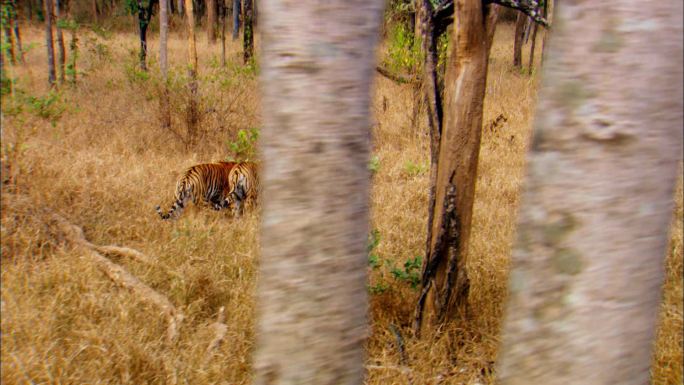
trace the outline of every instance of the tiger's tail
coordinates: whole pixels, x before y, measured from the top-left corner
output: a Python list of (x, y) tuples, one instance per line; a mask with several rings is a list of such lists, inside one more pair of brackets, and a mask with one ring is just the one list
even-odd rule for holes
[(171, 207), (167, 213), (165, 213), (162, 211), (160, 206), (156, 206), (155, 209), (160, 216), (162, 220), (167, 220), (173, 217), (178, 217), (182, 212), (191, 194), (188, 188), (184, 182), (179, 182), (176, 195), (176, 199)]

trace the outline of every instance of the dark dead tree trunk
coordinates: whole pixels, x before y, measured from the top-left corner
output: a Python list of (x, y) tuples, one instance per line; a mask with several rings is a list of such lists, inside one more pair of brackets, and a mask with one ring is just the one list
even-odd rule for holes
[(226, 5), (225, 0), (220, 0), (219, 6), (220, 24), (221, 31), (220, 35), (221, 43), (221, 66), (224, 67), (226, 66), (226, 34), (227, 20), (226, 22), (227, 14), (227, 9)]
[(503, 344), (497, 372), (501, 384), (635, 385), (682, 382), (673, 378), (666, 381), (648, 378), (655, 324), (661, 299), (662, 276), (672, 212), (674, 187), (682, 154), (682, 104), (683, 2), (675, 1), (644, 2), (639, 0), (626, 0), (618, 2), (559, 2), (544, 75), (519, 220), (518, 236), (512, 257), (508, 304), (503, 331)]
[(147, 31), (152, 15), (154, 0), (147, 0), (147, 6), (144, 5), (145, 2), (142, 0), (137, 0), (138, 12), (139, 35), (140, 39), (140, 67), (142, 71), (147, 71), (146, 59), (147, 55)]
[[(98, 7), (97, 0), (92, 0), (91, 5), (93, 17), (93, 19), (97, 24), (99, 21), (99, 11)], [(46, 0), (42, 0), (44, 1)]]
[(54, 0), (54, 9), (56, 29), (57, 40), (58, 50), (58, 56), (57, 60), (59, 64), (59, 80), (62, 84), (65, 80), (66, 75), (65, 71), (66, 67), (66, 53), (64, 39), (62, 30), (61, 26), (60, 9), (60, 4), (59, 0)]
[(233, 20), (232, 37), (233, 41), (237, 40), (239, 35), (240, 22), (241, 8), (241, 0), (232, 0), (233, 2), (233, 7), (232, 12)]
[(47, 52), (48, 68), (48, 79), (50, 86), (54, 86), (56, 79), (55, 67), (54, 46), (53, 39), (52, 22), (53, 18), (52, 13), (53, 7), (52, 0), (43, 0), (44, 4), (45, 17), (46, 39)]
[(536, 39), (537, 37), (538, 26), (535, 22), (532, 28), (533, 28), (531, 36), (531, 41), (529, 63), (529, 67), (528, 74), (532, 76), (534, 66), (535, 54)]
[(207, 38), (210, 44), (216, 42), (216, 33), (217, 11), (217, 0), (206, 0), (207, 14)]
[(256, 385), (317, 384), (355, 385), (364, 382), (364, 341), (367, 334), (366, 243), (368, 234), (369, 178), (367, 166), (369, 153), (369, 107), (375, 56), (374, 46), (378, 37), (383, 1), (341, 0), (318, 2), (294, 2), (283, 0), (270, 0), (262, 3), (264, 36), (263, 45), (264, 125), (262, 139), (264, 151), (262, 249), (259, 266), (260, 276), (270, 278), (260, 280), (257, 290), (258, 316), (254, 364)]
[(253, 56), (253, 17), (252, 10), (253, 0), (244, 0), (244, 15), (243, 38), (243, 55), (244, 64), (248, 64), (251, 63)]
[(522, 68), (522, 51), (524, 34), (525, 28), (527, 21), (527, 16), (518, 12), (515, 26), (514, 39), (514, 51), (513, 66), (516, 68)]

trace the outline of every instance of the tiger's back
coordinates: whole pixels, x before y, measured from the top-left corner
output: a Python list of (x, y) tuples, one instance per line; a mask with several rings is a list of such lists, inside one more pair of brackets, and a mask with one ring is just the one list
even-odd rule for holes
[(187, 203), (190, 199), (197, 205), (200, 198), (204, 201), (211, 204), (215, 211), (225, 207), (224, 201), (226, 197), (226, 191), (230, 190), (229, 176), (236, 163), (232, 162), (215, 162), (195, 165), (186, 169), (177, 182), (175, 191), (174, 202), (168, 212), (164, 213), (158, 205), (155, 209), (162, 219), (168, 219), (174, 216), (179, 216)]

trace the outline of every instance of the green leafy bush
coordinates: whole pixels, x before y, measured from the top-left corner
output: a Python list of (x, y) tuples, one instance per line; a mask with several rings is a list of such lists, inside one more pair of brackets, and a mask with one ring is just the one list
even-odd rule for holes
[(248, 129), (241, 129), (238, 131), (236, 141), (228, 142), (228, 146), (234, 157), (227, 159), (230, 160), (235, 160), (246, 161), (253, 160), (256, 156), (256, 147), (259, 136), (259, 130), (256, 128), (252, 128)]

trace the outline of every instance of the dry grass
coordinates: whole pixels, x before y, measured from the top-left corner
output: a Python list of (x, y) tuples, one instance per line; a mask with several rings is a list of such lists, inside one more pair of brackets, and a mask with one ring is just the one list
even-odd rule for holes
[[(257, 78), (239, 66), (240, 45), (229, 41), (229, 66), (219, 68), (220, 45), (209, 47), (199, 33), (203, 145), (188, 149), (170, 132), (158, 127), (158, 81), (142, 79), (132, 71), (136, 62), (136, 34), (116, 34), (106, 39), (84, 31), (79, 66), (85, 73), (76, 87), (63, 87), (62, 98), (68, 108), (53, 125), (26, 108), (22, 114), (3, 114), (3, 168), (11, 164), (16, 175), (16, 191), (29, 199), (12, 199), (3, 185), (2, 210), (2, 383), (129, 384), (250, 384), (251, 356), (254, 337), (253, 293), (256, 268), (258, 218), (251, 215), (237, 221), (211, 210), (187, 209), (179, 221), (162, 224), (152, 207), (170, 202), (177, 173), (186, 166), (227, 156), (226, 140), (234, 140), (237, 130), (259, 126)], [(409, 325), (416, 293), (406, 282), (392, 278), (391, 267), (423, 253), (427, 196), (428, 139), (425, 124), (411, 128), (411, 90), (379, 77), (375, 86), (374, 154), (380, 159), (372, 190), (372, 224), (382, 237), (376, 251), (385, 264), (370, 271), (370, 286), (387, 285), (385, 292), (371, 296), (372, 333), (368, 343), (369, 384), (482, 384), (493, 383), (510, 250), (512, 245), (516, 211), (538, 80), (511, 70), (512, 27), (501, 25), (493, 47), (485, 109), (485, 125), (502, 113), (508, 121), (493, 130), (484, 130), (477, 192), (471, 265), (471, 300), (477, 313), (470, 323), (445, 325), (441, 331), (419, 341), (411, 336)], [(113, 244), (135, 248), (159, 261), (159, 268), (125, 258), (115, 260), (146, 284), (163, 294), (187, 316), (173, 345), (165, 341), (166, 321), (159, 310), (110, 282), (87, 257), (69, 246), (41, 207), (51, 208), (82, 228), (89, 241), (101, 245)], [(680, 184), (672, 243), (667, 261), (667, 280), (654, 363), (654, 384), (682, 383), (682, 193)], [(35, 97), (47, 93), (42, 30), (25, 28), (25, 45), (33, 44), (25, 66), (10, 68), (18, 88)], [(169, 59), (173, 66), (173, 125), (183, 133), (185, 39), (173, 33), (169, 41)], [(207, 356), (206, 352), (215, 337), (216, 316), (225, 305), (225, 341)], [(403, 336), (407, 357), (403, 363), (391, 325), (395, 325)], [(150, 43), (151, 67), (156, 72), (156, 41)], [(4, 97), (4, 108), (13, 102)]]

